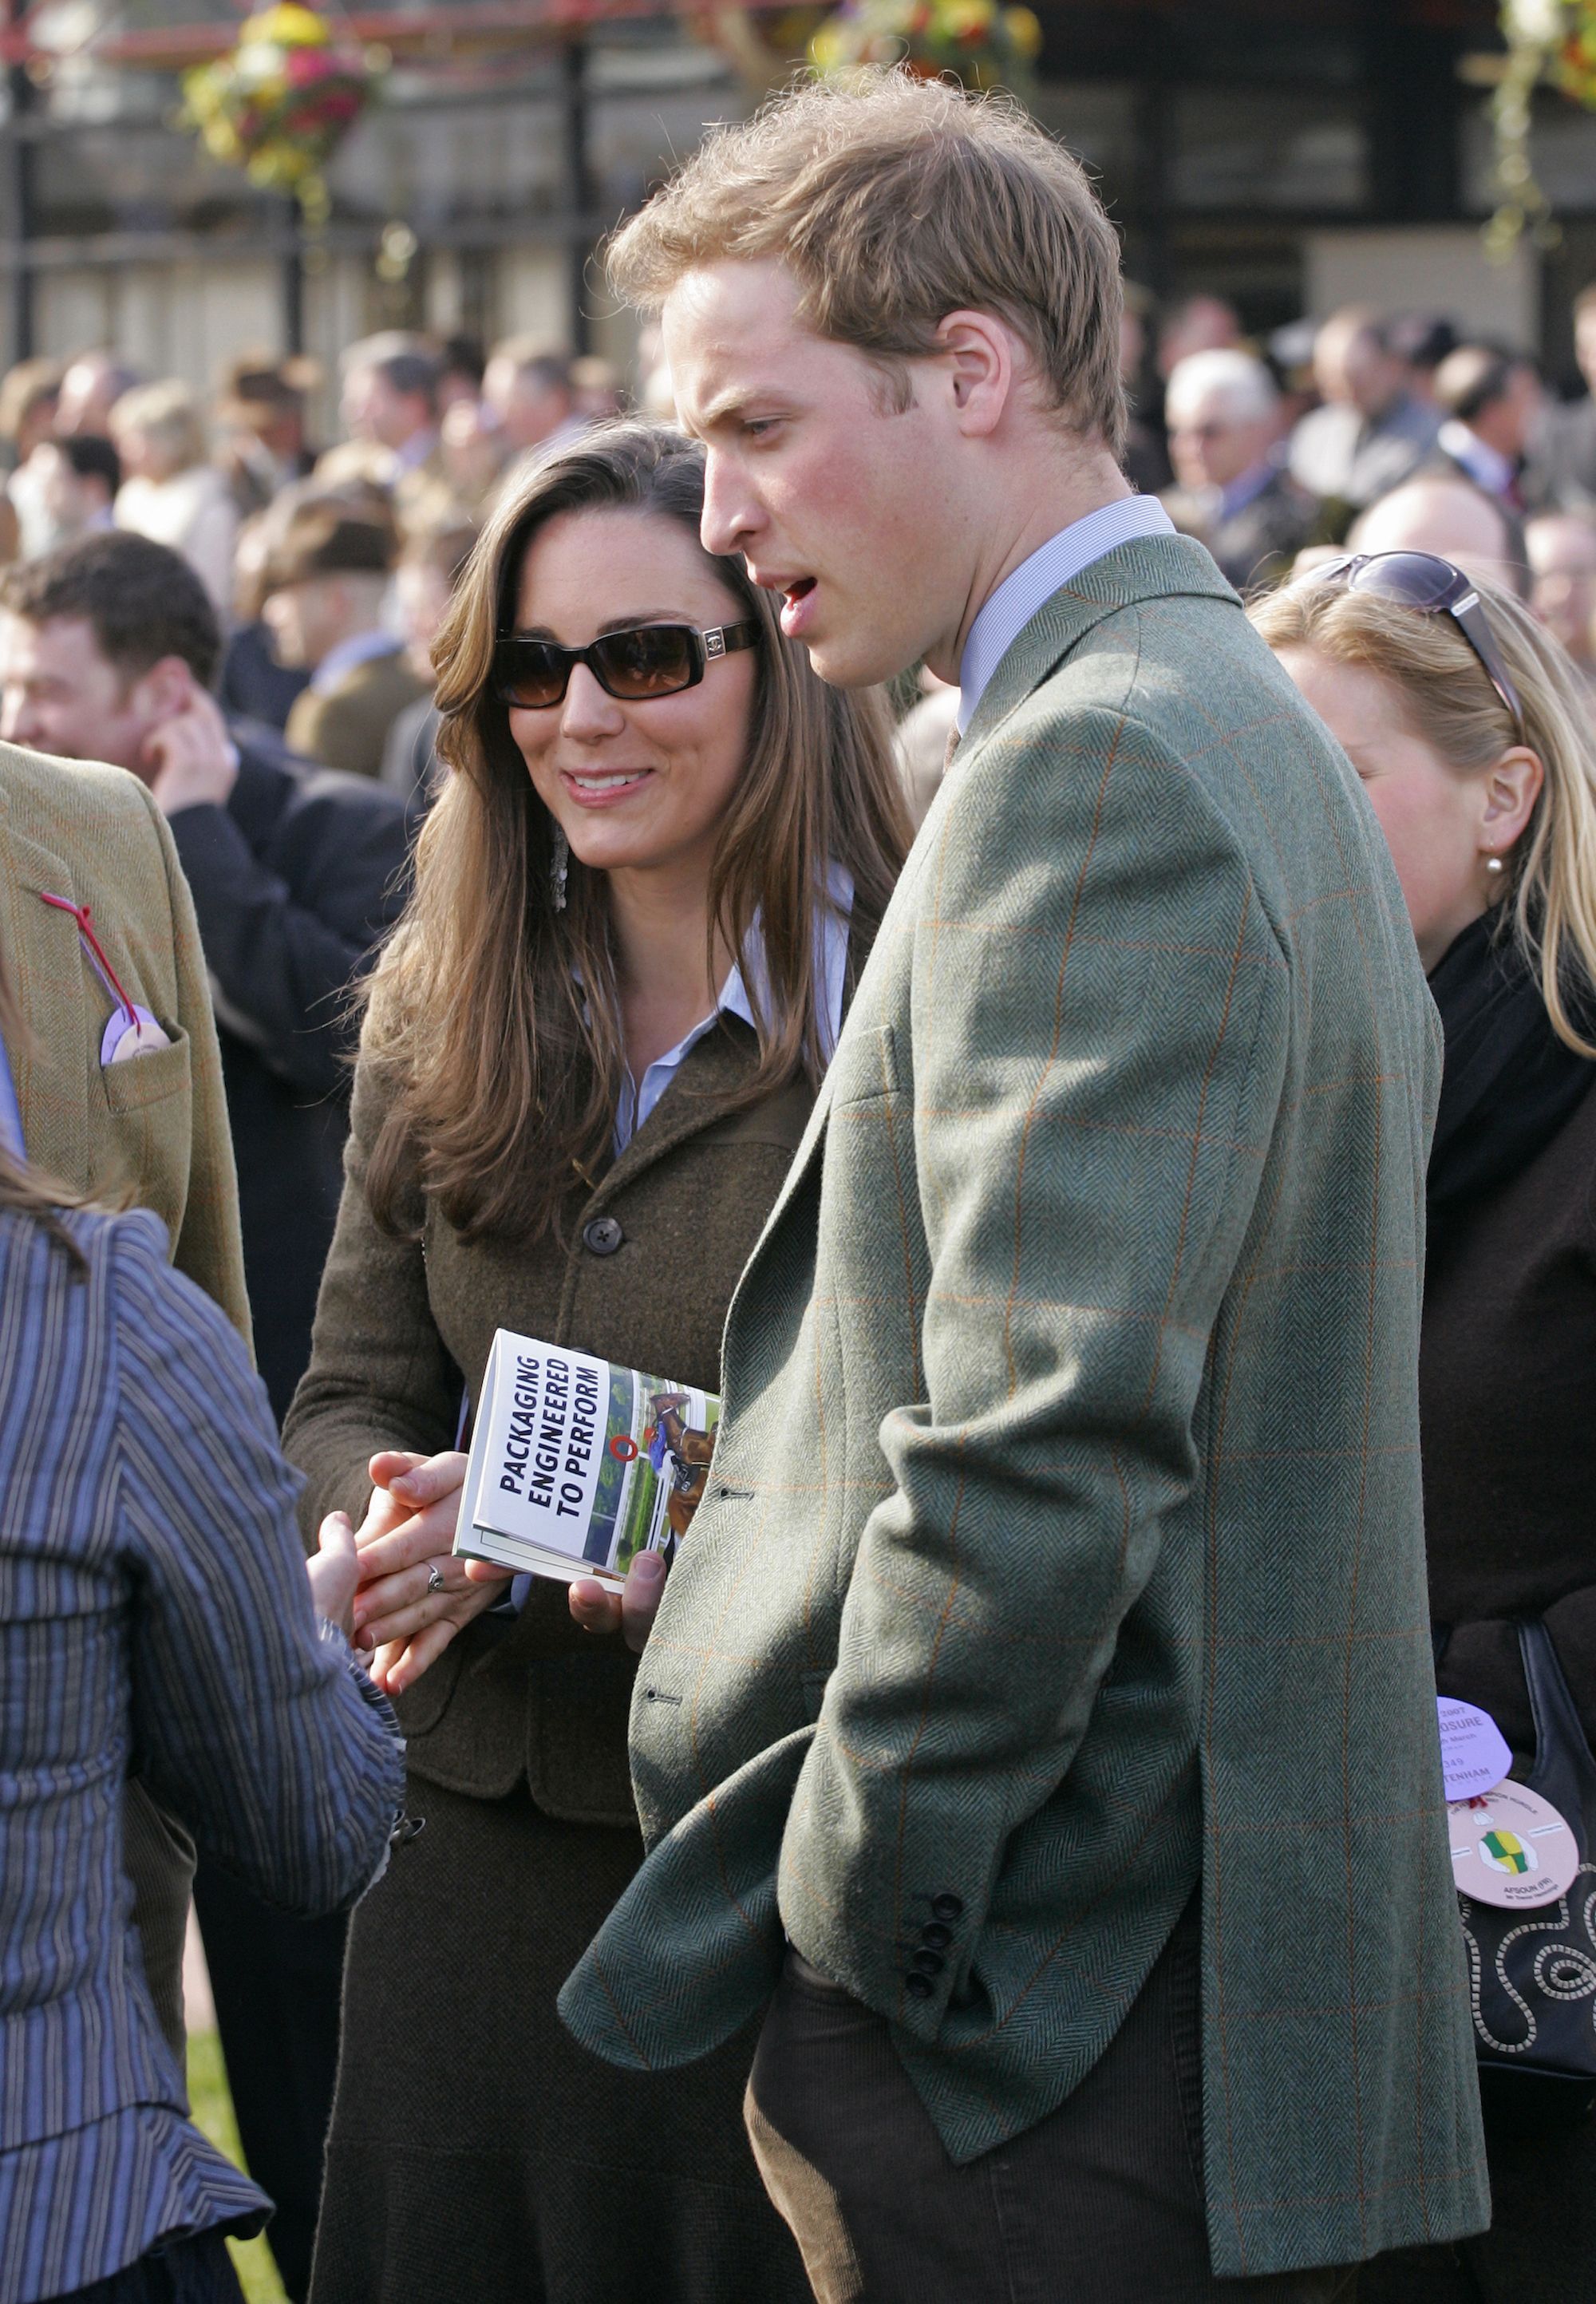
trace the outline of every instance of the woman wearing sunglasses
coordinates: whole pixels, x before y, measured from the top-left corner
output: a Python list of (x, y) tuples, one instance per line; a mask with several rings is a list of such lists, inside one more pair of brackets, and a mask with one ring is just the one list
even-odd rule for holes
[[(1422, 1434), (1431, 1618), (1448, 1633), (1437, 1673), (1441, 1692), (1485, 1707), (1524, 1763), (1536, 1746), (1515, 1622), (1544, 1617), (1585, 1728), (1596, 1736), (1596, 757), (1587, 695), (1563, 649), (1513, 596), (1426, 554), (1394, 553), (1328, 565), (1253, 606), (1253, 620), (1348, 754), (1386, 834), (1446, 1035), (1443, 1082), (1429, 1174), (1429, 1236), (1421, 1353)], [(1596, 2286), (1596, 2124), (1557, 2108), (1504, 2106), (1488, 2087), (1485, 2108), (1495, 2223), (1482, 2239), (1364, 2268), (1359, 2304), (1587, 2304)], [(1595, 1978), (1582, 1881), (1571, 1934)]]
[(348, 1955), (343, 2045), (312, 2293), (320, 2304), (448, 2304), (511, 2296), (585, 2304), (806, 2298), (798, 2257), (762, 2190), (740, 2122), (751, 2038), (689, 2070), (640, 2081), (584, 2055), (558, 2023), (556, 1992), (641, 1859), (626, 1745), (635, 1656), (583, 1631), (582, 1588), (469, 1583), (451, 1551), (464, 1466), (458, 1427), (500, 1325), (714, 1389), (729, 1296), (783, 1177), (907, 843), (884, 719), (874, 700), (825, 689), (737, 561), (703, 552), (700, 453), (671, 433), (628, 425), (594, 435), (539, 469), (503, 504), (477, 546), (436, 648), (442, 751), (454, 771), (420, 838), (414, 895), (370, 990), (340, 1224), (321, 1292), (313, 1360), (286, 1425), (285, 1445), (308, 1475), (310, 1521), (341, 1507), (364, 1524), (357, 1620), (404, 1718), (420, 1862), (363, 1906)]

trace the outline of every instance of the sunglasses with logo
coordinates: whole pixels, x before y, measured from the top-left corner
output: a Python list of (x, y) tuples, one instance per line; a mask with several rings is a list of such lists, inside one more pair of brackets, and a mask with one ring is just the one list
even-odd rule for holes
[(1469, 644), (1510, 716), (1520, 743), (1525, 741), (1523, 706), (1499, 651), (1474, 583), (1462, 570), (1440, 556), (1416, 551), (1393, 551), (1383, 554), (1351, 555), (1309, 572), (1308, 582), (1341, 585), (1351, 590), (1373, 594), (1418, 612), (1449, 615)]
[(494, 694), (506, 705), (523, 709), (550, 709), (564, 700), (571, 671), (578, 663), (586, 665), (605, 692), (619, 700), (639, 701), (676, 694), (701, 682), (710, 662), (757, 646), (761, 627), (752, 622), (703, 631), (678, 623), (650, 624), (604, 635), (584, 648), (568, 648), (531, 637), (502, 636), (495, 642), (492, 678)]

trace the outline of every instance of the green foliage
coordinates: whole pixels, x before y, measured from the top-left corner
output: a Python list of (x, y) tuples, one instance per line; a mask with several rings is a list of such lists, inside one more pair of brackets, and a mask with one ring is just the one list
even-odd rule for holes
[[(245, 2168), (218, 2036), (213, 2031), (189, 2036), (188, 2080), (193, 2122), (218, 2150), (241, 2169)], [(248, 2304), (285, 2304), (284, 2294), (264, 2234), (246, 2242), (229, 2241), (229, 2247)]]

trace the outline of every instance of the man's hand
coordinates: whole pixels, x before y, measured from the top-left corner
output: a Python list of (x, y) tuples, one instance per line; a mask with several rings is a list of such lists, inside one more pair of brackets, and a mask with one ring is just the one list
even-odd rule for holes
[[(645, 1647), (663, 1593), (669, 1564), (658, 1553), (645, 1550), (633, 1556), (621, 1594), (591, 1578), (574, 1580), (570, 1588), (570, 1608), (573, 1620), (587, 1631), (612, 1634), (619, 1630), (629, 1648), (639, 1654)], [(467, 1572), (477, 1575), (482, 1563), (471, 1563)]]
[(143, 746), (144, 763), (150, 771), (151, 795), (166, 817), (196, 805), (225, 806), (239, 774), (239, 755), (227, 733), (224, 717), (213, 697), (192, 682), (183, 706), (151, 730)]

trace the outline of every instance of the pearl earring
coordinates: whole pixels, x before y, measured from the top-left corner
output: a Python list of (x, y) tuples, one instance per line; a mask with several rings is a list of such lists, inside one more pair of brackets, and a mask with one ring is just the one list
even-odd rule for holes
[(1503, 860), (1499, 856), (1490, 854), (1486, 860), (1486, 868), (1489, 873), (1499, 874), (1504, 870)]

